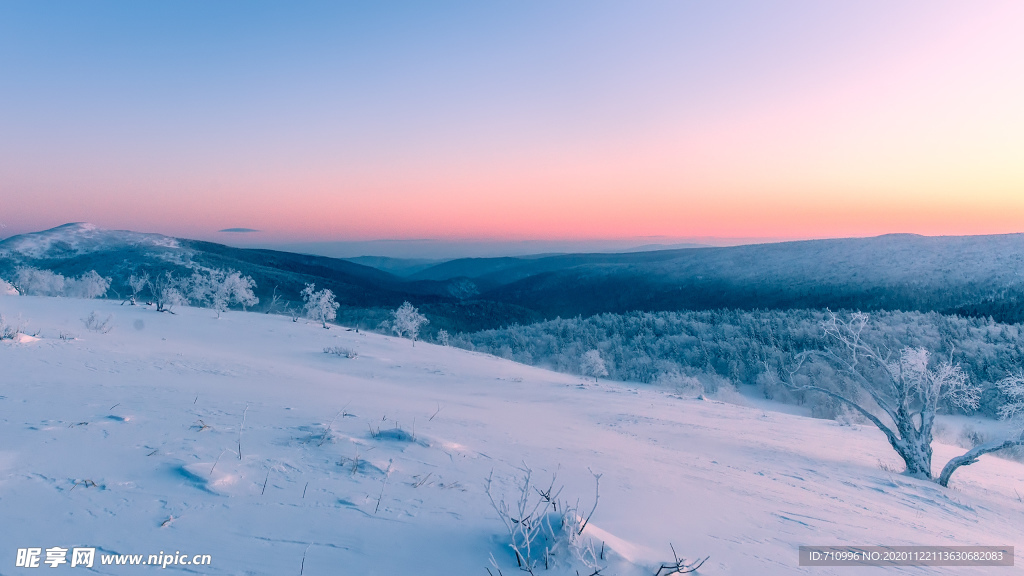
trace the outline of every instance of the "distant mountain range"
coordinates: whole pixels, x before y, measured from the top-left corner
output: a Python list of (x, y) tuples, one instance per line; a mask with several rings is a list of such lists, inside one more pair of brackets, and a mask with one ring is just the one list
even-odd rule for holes
[(485, 259), (452, 261), (412, 274), (411, 279), (438, 280), (461, 276), (478, 284), (481, 298), (513, 304), (534, 310), (544, 316), (568, 316), (612, 312), (728, 308), (751, 309), (823, 308), (910, 310), (989, 316), (1006, 321), (1024, 321), (1024, 234), (958, 237), (927, 237), (899, 234), (872, 238), (802, 241), (719, 248), (698, 248), (625, 254), (583, 254), (530, 259)]
[(873, 310), (914, 310), (982, 316), (1013, 322), (1024, 320), (1024, 238), (1022, 234), (957, 237), (927, 237), (900, 234), (870, 238), (803, 241), (718, 248), (706, 247), (621, 253), (460, 259), (434, 264), (428, 261), (365, 257), (349, 260), (269, 250), (234, 248), (219, 244), (126, 231), (111, 231), (80, 223), (0, 240), (0, 277), (9, 277), (17, 266), (29, 265), (75, 276), (92, 269), (114, 279), (113, 290), (123, 294), (125, 281), (134, 272), (172, 270), (184, 275), (197, 266), (237, 270), (255, 278), (263, 307), (270, 304), (274, 294), (293, 303), (307, 281), (333, 290), (343, 304), (343, 318), (376, 322), (407, 299), (423, 309), (432, 320), (431, 329), (469, 331), (549, 318), (612, 312), (731, 308), (746, 309), (823, 308)]

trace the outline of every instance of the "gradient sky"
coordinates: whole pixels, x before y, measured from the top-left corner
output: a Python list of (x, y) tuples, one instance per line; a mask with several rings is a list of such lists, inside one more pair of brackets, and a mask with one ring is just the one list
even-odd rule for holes
[(758, 1), (530, 2), (53, 2), (0, 1), (0, 237), (74, 222), (226, 241), (222, 228), (253, 227), (252, 241), (314, 241), (394, 238), (487, 239), (585, 239), (647, 236), (792, 238), (862, 236), (894, 232), (973, 234), (1024, 231), (1024, 2)]

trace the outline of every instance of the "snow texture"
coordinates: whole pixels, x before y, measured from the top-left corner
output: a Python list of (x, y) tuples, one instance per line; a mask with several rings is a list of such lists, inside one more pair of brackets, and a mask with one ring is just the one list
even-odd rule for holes
[[(606, 544), (603, 575), (649, 575), (676, 550), (689, 560), (710, 556), (699, 575), (990, 574), (986, 568), (799, 568), (798, 545), (1009, 545), (1024, 539), (1022, 464), (988, 456), (958, 472), (948, 489), (892, 471), (900, 462), (878, 429), (675, 395), (655, 387), (585, 380), (463, 350), (338, 329), (272, 315), (232, 312), (217, 320), (206, 311), (180, 306), (174, 316), (112, 302), (22, 296), (0, 299), (0, 310), (33, 337), (0, 343), (0, 572), (13, 574), (17, 547), (97, 547), (99, 553), (156, 554), (162, 551), (212, 555), (212, 565), (194, 573), (270, 575), (402, 574), (435, 575), (485, 574), (492, 555), (505, 575), (517, 574), (507, 532), (485, 493), (485, 479), (493, 472), (492, 494), (512, 501), (525, 464), (542, 487), (557, 472), (563, 498), (587, 510), (595, 492), (592, 472), (600, 474), (600, 505), (582, 534)], [(83, 330), (80, 319), (92, 312), (114, 318), (115, 329), (106, 334)], [(344, 360), (321, 351), (334, 345), (358, 351), (358, 357)], [(944, 461), (963, 449), (935, 443), (936, 461)], [(129, 569), (96, 565), (94, 574), (125, 574)], [(561, 564), (541, 574), (574, 574), (574, 568)]]

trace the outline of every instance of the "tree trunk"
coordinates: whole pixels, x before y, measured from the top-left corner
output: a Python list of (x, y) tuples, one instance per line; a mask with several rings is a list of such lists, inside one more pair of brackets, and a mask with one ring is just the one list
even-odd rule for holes
[(930, 438), (925, 439), (916, 435), (908, 435), (911, 437), (900, 439), (896, 442), (890, 442), (892, 446), (905, 462), (907, 475), (929, 480), (933, 480), (932, 471), (932, 449), (930, 445)]

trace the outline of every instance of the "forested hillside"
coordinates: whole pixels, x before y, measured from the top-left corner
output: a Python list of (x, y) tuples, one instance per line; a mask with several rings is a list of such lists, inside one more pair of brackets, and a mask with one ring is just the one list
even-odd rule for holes
[[(798, 402), (805, 400), (788, 392), (772, 376), (789, 366), (798, 352), (825, 349), (829, 344), (821, 328), (827, 311), (802, 309), (783, 311), (752, 311), (730, 310), (613, 314), (553, 320), (524, 326), (460, 334), (451, 340), (454, 345), (564, 372), (580, 373), (584, 353), (598, 349), (612, 379), (685, 386), (695, 377), (705, 389), (712, 390), (722, 385), (756, 385), (764, 396)], [(914, 312), (879, 312), (874, 314), (868, 339), (896, 353), (904, 347), (923, 347), (941, 358), (953, 358), (984, 391), (979, 412), (993, 417), (1003, 401), (993, 383), (1024, 367), (1024, 340), (1020, 325), (998, 323), (990, 319)], [(816, 405), (822, 416), (833, 417), (839, 405), (818, 398)], [(822, 365), (817, 376), (833, 378)]]

